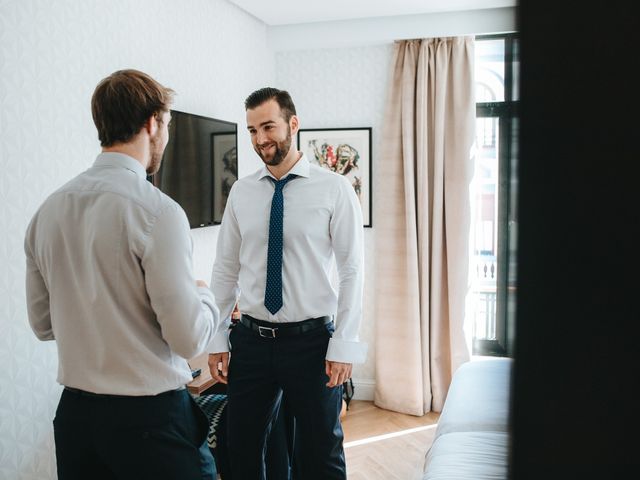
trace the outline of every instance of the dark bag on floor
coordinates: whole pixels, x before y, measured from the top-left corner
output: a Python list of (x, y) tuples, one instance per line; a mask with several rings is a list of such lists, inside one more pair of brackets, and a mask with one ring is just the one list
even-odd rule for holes
[(343, 386), (343, 398), (345, 401), (348, 411), (350, 401), (353, 397), (354, 393), (354, 388), (353, 381), (354, 380), (350, 379), (344, 383)]

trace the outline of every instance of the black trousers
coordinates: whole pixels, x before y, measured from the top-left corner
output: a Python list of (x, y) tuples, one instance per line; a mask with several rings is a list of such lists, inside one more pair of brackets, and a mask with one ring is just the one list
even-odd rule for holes
[[(292, 480), (292, 471), (295, 467), (294, 463), (295, 425), (295, 419), (288, 406), (285, 398), (283, 398), (279, 412), (273, 424), (267, 441), (265, 457), (266, 480)], [(230, 467), (227, 441), (227, 411), (226, 406), (220, 416), (218, 427), (216, 447), (212, 451), (216, 464), (217, 471), (220, 476), (221, 480), (234, 480)]]
[(208, 420), (186, 389), (164, 393), (156, 396), (133, 397), (99, 396), (68, 391), (64, 389), (54, 419), (54, 430), (58, 476), (59, 480), (101, 480), (105, 479), (132, 480), (216, 480), (215, 465), (206, 441)]
[(346, 474), (340, 413), (342, 404), (342, 386), (331, 388), (326, 387), (325, 357), (329, 340), (333, 331), (333, 325), (326, 326), (295, 336), (275, 338), (265, 338), (238, 323), (230, 332), (231, 354), (229, 373), (227, 415), (228, 450), (233, 480), (265, 480), (265, 451), (269, 435), (279, 412), (284, 393), (287, 404), (287, 409), (295, 418), (295, 438), (292, 463), (292, 480), (346, 480)]

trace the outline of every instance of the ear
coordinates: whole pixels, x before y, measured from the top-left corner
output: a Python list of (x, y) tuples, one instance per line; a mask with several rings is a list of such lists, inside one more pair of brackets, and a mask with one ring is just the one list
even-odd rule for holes
[(144, 125), (143, 127), (147, 132), (149, 136), (153, 136), (157, 133), (159, 126), (158, 127), (158, 122), (155, 116), (156, 115), (151, 115), (147, 120)]
[(292, 115), (289, 121), (290, 131), (291, 129), (291, 134), (294, 135), (298, 132), (299, 126), (299, 121), (297, 116), (296, 115)]

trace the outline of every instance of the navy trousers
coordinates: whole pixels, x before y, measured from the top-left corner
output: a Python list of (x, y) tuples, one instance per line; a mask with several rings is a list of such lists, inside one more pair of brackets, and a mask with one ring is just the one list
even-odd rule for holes
[(265, 455), (267, 440), (278, 415), (284, 394), (287, 404), (287, 409), (295, 418), (295, 438), (292, 455), (292, 480), (346, 480), (346, 470), (343, 446), (343, 433), (340, 421), (340, 414), (342, 403), (342, 386), (331, 388), (326, 387), (328, 378), (325, 372), (325, 357), (329, 340), (333, 331), (333, 325), (323, 326), (311, 331), (293, 336), (274, 338), (264, 338), (241, 324), (236, 324), (230, 332), (231, 356), (229, 374), (227, 416), (228, 450), (233, 480), (265, 480)]
[(121, 397), (71, 392), (64, 389), (54, 418), (54, 430), (58, 476), (59, 480), (104, 480), (108, 479), (129, 480), (216, 480), (216, 471), (214, 461), (206, 441), (208, 420), (186, 389), (164, 393), (156, 396), (132, 397)]

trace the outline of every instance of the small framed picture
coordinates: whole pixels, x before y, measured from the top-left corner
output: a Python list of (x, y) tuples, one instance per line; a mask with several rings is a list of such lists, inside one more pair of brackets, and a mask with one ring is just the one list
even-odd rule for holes
[(372, 157), (371, 138), (372, 130), (370, 126), (360, 128), (340, 128), (302, 129), (298, 130), (298, 148), (307, 155), (310, 162), (347, 177), (354, 189), (360, 201), (363, 215), (363, 227), (372, 227), (371, 213), (372, 209), (371, 196), (371, 173)]
[(238, 179), (237, 154), (237, 135), (234, 133), (213, 133), (211, 136), (213, 167), (213, 220), (214, 224), (220, 224), (222, 219), (229, 193), (232, 185)]

